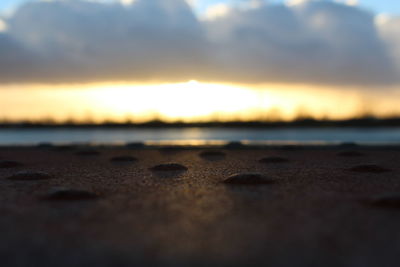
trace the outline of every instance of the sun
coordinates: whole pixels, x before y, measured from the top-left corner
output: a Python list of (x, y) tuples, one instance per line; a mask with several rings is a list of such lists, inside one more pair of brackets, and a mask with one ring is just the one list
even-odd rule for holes
[(120, 115), (133, 114), (144, 116), (152, 114), (157, 114), (161, 119), (169, 121), (180, 120), (186, 121), (206, 119), (213, 115), (218, 114), (223, 117), (236, 113), (241, 113), (253, 108), (255, 103), (259, 101), (258, 96), (247, 89), (233, 86), (217, 84), (202, 83), (192, 80), (185, 83), (156, 85), (148, 86), (134, 86), (124, 85), (111, 87), (107, 86), (94, 89), (92, 98), (94, 102), (107, 112)]

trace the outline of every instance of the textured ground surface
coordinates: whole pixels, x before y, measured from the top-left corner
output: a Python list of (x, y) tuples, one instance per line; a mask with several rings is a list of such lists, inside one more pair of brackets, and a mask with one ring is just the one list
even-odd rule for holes
[[(400, 194), (385, 195), (400, 192), (400, 148), (332, 147), (315, 148), (289, 147), (213, 149), (224, 153), (201, 153), (209, 149), (172, 149), (113, 147), (97, 147), (95, 152), (86, 148), (41, 146), (28, 148), (0, 148), (0, 209), (0, 258), (3, 266), (131, 266), (135, 265), (192, 266), (243, 266), (253, 264), (276, 266), (397, 266), (400, 259)], [(262, 174), (275, 183), (246, 185), (220, 183), (233, 174), (250, 172)], [(188, 169), (158, 171), (150, 168), (163, 163), (179, 163)], [(27, 180), (15, 175), (21, 171), (29, 171)], [(266, 157), (278, 157), (283, 159), (258, 161)], [(33, 172), (43, 172), (51, 176), (35, 176)], [(61, 193), (57, 191), (57, 187), (65, 187)], [(20, 164), (4, 163), (12, 160)], [(120, 156), (132, 156), (113, 159)]]

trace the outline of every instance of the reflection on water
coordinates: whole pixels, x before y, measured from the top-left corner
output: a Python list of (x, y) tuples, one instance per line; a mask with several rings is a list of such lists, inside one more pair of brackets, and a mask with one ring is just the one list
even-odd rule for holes
[(232, 141), (241, 141), (248, 144), (294, 144), (303, 143), (319, 144), (349, 142), (368, 143), (400, 143), (400, 127), (395, 128), (293, 128), (271, 129), (227, 128), (170, 128), (162, 129), (158, 128), (154, 129), (81, 129), (77, 128), (65, 129), (0, 129), (0, 145), (17, 144), (36, 144), (44, 142), (59, 144), (63, 143), (89, 143), (96, 144), (100, 143), (113, 144), (123, 144), (133, 142), (144, 142), (148, 144), (206, 145), (220, 145)]

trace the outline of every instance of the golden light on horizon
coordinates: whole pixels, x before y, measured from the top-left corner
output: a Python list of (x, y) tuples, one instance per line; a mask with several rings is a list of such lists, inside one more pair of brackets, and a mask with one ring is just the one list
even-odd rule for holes
[(169, 121), (177, 120), (190, 121), (194, 119), (203, 119), (211, 117), (216, 113), (225, 114), (224, 117), (234, 113), (245, 112), (253, 108), (259, 99), (257, 94), (247, 89), (225, 85), (213, 84), (203, 84), (196, 81), (190, 81), (186, 83), (157, 85), (153, 86), (137, 86), (133, 88), (131, 86), (103, 87), (96, 89), (92, 99), (93, 101), (102, 106), (104, 111), (115, 114), (156, 114), (164, 120)]
[(21, 87), (14, 86), (0, 91), (0, 106), (4, 107), (0, 112), (0, 119), (13, 121), (30, 120), (37, 121), (49, 119), (59, 122), (71, 120), (78, 122), (83, 122), (87, 121), (99, 123), (106, 121), (124, 122), (128, 121), (141, 122), (157, 119), (168, 122), (180, 121), (187, 122), (272, 120), (291, 120), (301, 117), (309, 116), (318, 119), (345, 119), (359, 116), (366, 113), (382, 117), (400, 114), (400, 108), (396, 104), (399, 94), (392, 95), (363, 92), (354, 89), (338, 90), (334, 88), (320, 88), (302, 85), (293, 86), (273, 84), (255, 87), (239, 85), (202, 83), (197, 81), (189, 81), (185, 83), (150, 85), (138, 85), (116, 84), (45, 86), (34, 85)]

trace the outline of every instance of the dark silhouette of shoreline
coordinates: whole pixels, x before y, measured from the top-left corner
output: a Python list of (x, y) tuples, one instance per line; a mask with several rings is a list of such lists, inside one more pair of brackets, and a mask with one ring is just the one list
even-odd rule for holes
[(192, 123), (176, 122), (170, 123), (157, 120), (141, 123), (135, 123), (129, 122), (123, 123), (113, 122), (95, 123), (91, 122), (83, 123), (75, 122), (57, 123), (49, 121), (50, 122), (31, 122), (27, 121), (15, 122), (0, 122), (0, 129), (15, 128), (27, 129), (32, 128), (187, 128), (191, 127), (224, 128), (304, 128), (312, 127), (319, 128), (355, 127), (400, 127), (400, 117), (381, 119), (371, 117), (366, 118), (357, 118), (345, 120), (330, 120), (302, 119), (298, 119), (294, 121), (244, 121), (220, 122), (216, 121), (210, 122), (202, 122)]

